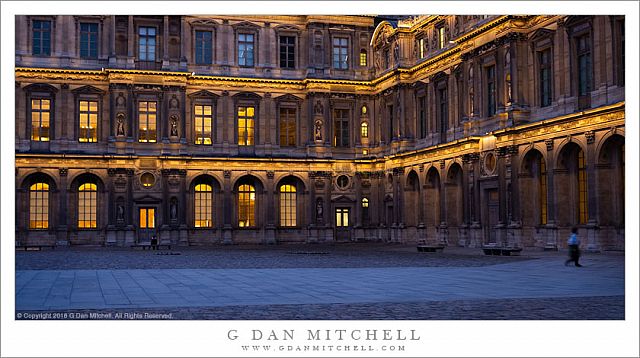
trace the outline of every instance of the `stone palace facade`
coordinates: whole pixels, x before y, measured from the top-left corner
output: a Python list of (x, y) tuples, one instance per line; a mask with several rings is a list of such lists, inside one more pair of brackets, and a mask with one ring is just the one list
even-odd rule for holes
[(235, 243), (335, 242), (348, 241), (425, 242), (476, 247), (489, 244), (520, 247), (563, 248), (571, 228), (577, 226), (585, 249), (624, 250), (624, 168), (625, 112), (624, 16), (147, 16), (16, 16), (15, 127), (16, 243), (21, 244), (130, 246), (157, 236), (160, 242), (181, 245)]

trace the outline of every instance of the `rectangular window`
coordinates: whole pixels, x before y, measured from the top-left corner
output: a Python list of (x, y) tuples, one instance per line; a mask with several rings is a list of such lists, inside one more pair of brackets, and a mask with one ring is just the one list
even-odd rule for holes
[(496, 111), (496, 83), (495, 68), (495, 64), (486, 68), (487, 90), (486, 99), (487, 97), (487, 116), (489, 117), (495, 115)]
[(448, 128), (448, 94), (446, 86), (445, 88), (440, 88), (438, 91), (439, 109), (438, 107), (439, 112), (440, 126), (440, 132), (442, 135), (446, 135)]
[(79, 102), (79, 142), (97, 142), (97, 135), (98, 113), (98, 101), (87, 101), (83, 100)]
[(156, 27), (139, 27), (139, 60), (144, 61), (155, 61), (156, 57)]
[(584, 152), (579, 149), (578, 156), (577, 176), (578, 180), (578, 191), (579, 195), (578, 206), (578, 224), (586, 224), (588, 220), (588, 205), (587, 182), (586, 166)]
[(361, 67), (366, 67), (367, 65), (367, 51), (363, 49), (360, 53), (360, 57), (359, 62)]
[(51, 52), (51, 21), (33, 20), (32, 37), (32, 51), (33, 55), (37, 55), (50, 56)]
[(50, 99), (31, 99), (31, 121), (32, 127), (31, 136), (31, 140), (36, 141), (50, 141), (50, 126), (51, 104)]
[(334, 112), (334, 147), (349, 147), (349, 138), (348, 115), (348, 110), (344, 109), (336, 109)]
[(418, 40), (418, 50), (419, 58), (422, 59), (425, 57), (425, 53), (424, 38), (422, 38)]
[(587, 34), (576, 38), (577, 55), (578, 65), (578, 95), (581, 96), (587, 95), (591, 90), (591, 59), (590, 36)]
[(249, 106), (238, 106), (238, 145), (245, 146), (250, 146), (254, 145), (254, 129), (255, 107)]
[(296, 146), (296, 109), (292, 108), (280, 108), (280, 121), (279, 125), (280, 133), (280, 146)]
[(246, 34), (240, 33), (238, 36), (238, 62), (239, 66), (248, 67), (254, 66), (254, 34)]
[(96, 59), (98, 56), (98, 24), (92, 23), (80, 23), (80, 57), (85, 58), (89, 58)]
[(49, 207), (49, 185), (45, 183), (36, 183), (31, 185), (29, 195), (29, 229), (48, 229), (48, 221), (49, 215), (48, 211)]
[(212, 144), (212, 111), (213, 109), (211, 105), (195, 105), (194, 112), (195, 132), (196, 136), (195, 140), (195, 144), (201, 144), (208, 145)]
[(195, 31), (195, 58), (196, 64), (212, 64), (212, 31)]
[(445, 47), (446, 42), (446, 38), (445, 27), (443, 26), (437, 28), (438, 38), (438, 49), (441, 49)]
[(94, 183), (84, 183), (80, 185), (78, 192), (78, 228), (89, 229), (97, 228), (97, 185)]
[(280, 68), (293, 69), (295, 68), (295, 36), (280, 36)]
[(427, 131), (426, 114), (426, 97), (423, 96), (418, 98), (419, 112), (419, 118), (420, 138), (426, 138)]
[(139, 122), (139, 142), (156, 142), (157, 136), (157, 132), (156, 128), (157, 124), (157, 102), (147, 101), (141, 101), (138, 108)]
[(552, 97), (551, 90), (551, 50), (547, 49), (542, 51), (538, 52), (539, 69), (540, 98), (540, 103), (541, 107), (545, 107), (550, 105)]
[(333, 39), (333, 65), (334, 69), (341, 69), (343, 70), (348, 69), (348, 39), (346, 38), (337, 37)]
[(296, 206), (297, 200), (296, 186), (289, 184), (285, 184), (280, 186), (280, 227), (295, 227), (297, 224)]
[(212, 210), (213, 194), (212, 187), (207, 184), (197, 184), (195, 188), (195, 195), (194, 200), (195, 204), (194, 213), (195, 211), (194, 223), (194, 227), (201, 228), (205, 228), (212, 227)]
[(151, 229), (155, 228), (155, 208), (139, 208), (140, 224), (140, 228), (143, 229)]

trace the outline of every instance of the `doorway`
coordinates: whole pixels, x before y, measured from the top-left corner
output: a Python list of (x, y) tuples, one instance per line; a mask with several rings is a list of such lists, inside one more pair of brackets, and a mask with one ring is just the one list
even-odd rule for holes
[(495, 226), (497, 226), (499, 222), (499, 194), (498, 189), (486, 189), (486, 212), (484, 226), (485, 233), (484, 238), (489, 241), (486, 243), (497, 243)]
[(350, 231), (349, 227), (350, 221), (350, 208), (336, 208), (335, 211), (336, 223), (335, 230), (336, 234), (335, 237), (336, 241), (350, 241)]
[(155, 228), (156, 228), (155, 207), (139, 207), (139, 223), (138, 242), (150, 242), (152, 237), (157, 234)]

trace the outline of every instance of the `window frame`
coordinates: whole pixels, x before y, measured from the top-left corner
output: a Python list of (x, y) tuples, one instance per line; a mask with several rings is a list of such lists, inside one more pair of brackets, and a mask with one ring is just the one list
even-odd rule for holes
[[(41, 57), (50, 57), (53, 52), (53, 48), (55, 36), (54, 37), (55, 20), (46, 18), (30, 18), (30, 33), (31, 55)], [(43, 40), (42, 33), (46, 31), (39, 29), (37, 31), (40, 32), (40, 42), (36, 48), (35, 37), (36, 30), (35, 27), (36, 22), (41, 23), (49, 22), (49, 27), (48, 31), (49, 43), (48, 52), (43, 54)], [(40, 50), (37, 54), (35, 50), (37, 48)]]
[[(296, 147), (298, 144), (298, 137), (297, 133), (298, 127), (298, 107), (296, 106), (283, 104), (278, 106), (278, 142), (281, 147)], [(283, 112), (288, 112), (293, 111), (293, 117), (286, 118), (286, 122), (292, 122), (293, 124), (292, 134), (293, 138), (293, 143), (288, 142), (291, 138), (291, 134), (287, 132), (285, 136), (286, 138), (286, 143), (283, 144), (283, 116), (282, 118)]]
[[(161, 103), (158, 99), (152, 98), (138, 98), (136, 101), (136, 105), (135, 109), (137, 117), (137, 132), (138, 143), (158, 143), (158, 125), (160, 114)], [(147, 114), (147, 128), (149, 123), (149, 113), (155, 113), (155, 126), (154, 131), (155, 136), (153, 141), (148, 138), (144, 140), (142, 138), (142, 127), (140, 106), (142, 102), (146, 102), (147, 111), (143, 112)], [(149, 103), (155, 103), (155, 112), (149, 112)], [(144, 133), (150, 133), (151, 132), (148, 128)]]
[[(286, 33), (278, 33), (278, 50), (279, 68), (287, 70), (295, 70), (297, 67), (297, 54), (298, 36), (294, 34)], [(293, 43), (289, 44), (283, 44), (282, 42), (283, 38), (293, 39)], [(282, 64), (283, 58), (283, 45), (285, 49), (285, 65)], [(289, 66), (289, 61), (292, 61), (293, 65)], [(289, 55), (292, 58), (288, 58)]]
[[(193, 51), (194, 55), (193, 60), (195, 65), (210, 65), (215, 63), (215, 56), (214, 52), (215, 46), (215, 38), (216, 36), (215, 29), (211, 28), (205, 28), (197, 27), (193, 29)], [(204, 41), (198, 41), (198, 33), (208, 33), (211, 37), (209, 43), (209, 49), (208, 54), (210, 58), (208, 62), (206, 57), (208, 55), (203, 51), (198, 51), (198, 45), (207, 43)], [(203, 58), (199, 60), (201, 54)]]
[(436, 33), (437, 49), (443, 49), (447, 46), (446, 39), (446, 25), (443, 21), (435, 26)]
[[(97, 143), (99, 140), (100, 118), (101, 106), (101, 102), (98, 98), (80, 97), (76, 99), (77, 115), (77, 127), (78, 133), (77, 138), (78, 142), (83, 143)], [(85, 136), (84, 138), (88, 140), (82, 140), (83, 138), (81, 135), (82, 131), (82, 117), (83, 113), (87, 115), (87, 120), (89, 125), (89, 129), (87, 133), (90, 135), (91, 115), (95, 113), (95, 137), (91, 137)], [(88, 102), (88, 110), (85, 112), (82, 111), (82, 102)], [(96, 111), (91, 111), (90, 103), (96, 102)]]
[[(136, 28), (137, 48), (137, 60), (144, 62), (154, 62), (158, 61), (159, 56), (158, 46), (159, 30), (159, 26), (150, 24), (138, 24)], [(153, 52), (153, 58), (151, 59), (148, 58), (149, 52), (149, 45), (146, 43), (151, 36), (147, 34), (143, 35), (142, 36), (141, 31), (144, 27), (148, 33), (148, 29), (154, 29), (153, 41), (154, 39)], [(144, 53), (145, 57), (143, 60), (141, 51), (142, 47), (142, 39), (144, 35), (145, 41), (145, 49)]]
[[(193, 200), (193, 229), (211, 229), (215, 226), (214, 224), (215, 186), (210, 182), (203, 180), (195, 182), (192, 190)], [(201, 186), (208, 187), (209, 190), (197, 190)], [(201, 226), (197, 224), (205, 220), (205, 225)], [(206, 196), (203, 201), (202, 196)], [(204, 209), (204, 213), (202, 213), (202, 209)]]
[[(237, 184), (236, 196), (237, 208), (237, 217), (236, 224), (239, 229), (253, 229), (257, 227), (256, 222), (257, 191), (255, 183), (245, 182), (241, 182)], [(243, 198), (248, 195), (247, 199)]]
[[(237, 47), (237, 62), (239, 67), (249, 68), (256, 67), (257, 61), (257, 33), (254, 31), (241, 30), (237, 32), (236, 49)], [(251, 64), (247, 64), (247, 57), (242, 57), (246, 60), (244, 64), (241, 63), (241, 44), (246, 46), (246, 44), (251, 44)], [(250, 42), (245, 40), (241, 40), (241, 36), (252, 36), (252, 41)]]
[[(337, 34), (331, 36), (331, 68), (334, 70), (345, 71), (350, 69), (350, 59), (349, 52), (350, 54), (351, 40), (349, 35), (343, 34)], [(346, 40), (346, 44), (342, 45), (341, 41)], [(340, 60), (343, 55), (345, 56), (344, 60)], [(338, 57), (338, 61), (336, 62), (336, 54)], [(336, 45), (336, 39), (339, 42)], [(336, 53), (336, 49), (338, 50), (337, 55)]]
[[(483, 66), (483, 74), (485, 86), (484, 90), (485, 104), (485, 114), (487, 118), (494, 117), (497, 113), (497, 102), (498, 98), (497, 81), (498, 78), (496, 62)], [(492, 74), (492, 77), (489, 75)]]
[[(28, 188), (29, 197), (28, 202), (28, 206), (29, 218), (27, 228), (31, 231), (42, 231), (50, 229), (51, 215), (51, 197), (52, 189), (51, 184), (43, 180), (37, 180), (30, 184)], [(31, 204), (34, 202), (39, 202), (43, 205), (36, 205), (36, 211), (33, 210), (34, 206)], [(32, 226), (32, 222), (41, 222), (44, 224), (40, 225)], [(36, 219), (40, 218), (43, 220), (31, 220), (35, 215)], [(43, 189), (38, 189), (39, 183), (43, 188)], [(36, 193), (35, 198), (32, 197), (32, 193)], [(37, 195), (42, 192), (41, 196)]]
[[(294, 228), (299, 227), (298, 222), (298, 189), (295, 182), (283, 182), (278, 187), (279, 218), (279, 227), (284, 228)], [(283, 191), (283, 187), (287, 187), (288, 191)]]
[[(100, 38), (101, 34), (100, 27), (100, 23), (93, 21), (80, 21), (78, 24), (78, 56), (83, 59), (98, 59), (100, 56)], [(95, 47), (95, 55), (91, 55), (91, 41), (87, 42), (88, 49), (87, 54), (83, 56), (82, 36), (86, 33), (91, 34), (91, 31), (87, 32), (82, 30), (83, 25), (95, 25), (95, 39), (94, 43)]]
[(366, 49), (364, 48), (362, 48), (359, 53), (359, 66), (362, 67), (368, 67), (368, 53)]
[[(78, 183), (77, 191), (76, 226), (79, 230), (94, 230), (98, 228), (97, 222), (99, 217), (98, 212), (99, 205), (98, 204), (98, 183), (94, 180), (88, 180)], [(85, 190), (81, 190), (84, 185), (89, 185), (91, 189)], [(87, 226), (80, 224), (87, 221), (89, 221), (89, 225)], [(87, 211), (86, 203), (88, 199), (89, 205)], [(89, 216), (89, 220), (85, 220), (87, 213)], [(89, 198), (86, 197), (88, 193)]]
[[(332, 109), (333, 139), (333, 148), (350, 148), (351, 146), (349, 125), (350, 115), (350, 108), (337, 107)], [(338, 117), (337, 112), (344, 113), (344, 117)], [(338, 145), (338, 138), (340, 138), (340, 145)], [(344, 142), (346, 138), (346, 145)]]

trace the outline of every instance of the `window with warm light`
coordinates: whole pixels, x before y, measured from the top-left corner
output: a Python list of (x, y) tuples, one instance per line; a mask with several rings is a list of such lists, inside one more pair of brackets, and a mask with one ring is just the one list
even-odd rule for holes
[(336, 227), (348, 227), (349, 225), (349, 208), (336, 208)]
[(151, 101), (140, 101), (138, 106), (139, 126), (139, 142), (156, 142), (157, 138), (157, 132), (156, 128), (157, 122), (157, 102)]
[(349, 147), (349, 138), (348, 115), (348, 110), (344, 109), (335, 109), (334, 112), (334, 138), (333, 143), (335, 147)]
[(544, 159), (540, 156), (538, 160), (538, 166), (539, 188), (539, 195), (540, 217), (540, 225), (547, 225), (547, 214), (548, 210), (547, 205), (547, 177), (546, 164)]
[(588, 220), (588, 203), (586, 170), (586, 166), (584, 153), (582, 149), (579, 149), (577, 157), (577, 175), (578, 199), (578, 222), (581, 224), (586, 224)]
[(49, 226), (49, 185), (46, 183), (38, 182), (30, 186), (29, 197), (29, 229), (47, 229)]
[(369, 202), (368, 198), (362, 198), (362, 199), (361, 203), (363, 208), (368, 208), (369, 206)]
[(195, 204), (194, 211), (194, 226), (197, 228), (207, 228), (212, 227), (212, 215), (213, 193), (212, 186), (207, 184), (197, 184), (194, 189), (194, 200)]
[(82, 183), (78, 189), (78, 228), (83, 229), (91, 229), (97, 227), (97, 185), (94, 183)]
[(446, 43), (446, 34), (444, 25), (441, 26), (437, 28), (438, 42), (438, 49), (441, 49), (445, 47)]
[(364, 138), (368, 138), (368, 123), (366, 122), (362, 122), (361, 125), (361, 137)]
[(212, 117), (213, 107), (210, 105), (195, 105), (194, 110), (195, 134), (195, 144), (199, 144), (208, 145), (212, 144)]
[(243, 184), (238, 187), (238, 227), (255, 227), (255, 207), (256, 195), (255, 186), (248, 184)]
[(48, 99), (31, 99), (31, 140), (36, 141), (50, 141), (50, 127), (51, 105), (51, 101)]
[(425, 57), (425, 42), (424, 38), (419, 38), (417, 46), (418, 46), (418, 50), (419, 58), (422, 59)]
[(280, 108), (279, 112), (280, 116), (279, 124), (279, 128), (280, 146), (296, 146), (296, 108)]
[(79, 102), (79, 138), (78, 138), (80, 142), (97, 142), (98, 109), (98, 101), (87, 101), (83, 100)]
[(297, 223), (296, 216), (296, 207), (297, 199), (296, 186), (289, 184), (285, 184), (280, 186), (279, 195), (280, 193), (280, 227), (295, 227)]
[(237, 111), (238, 115), (238, 145), (245, 146), (250, 146), (254, 145), (254, 129), (255, 107), (249, 106), (239, 106)]
[(366, 67), (367, 65), (367, 53), (366, 49), (362, 49), (360, 52), (359, 62), (361, 67)]

